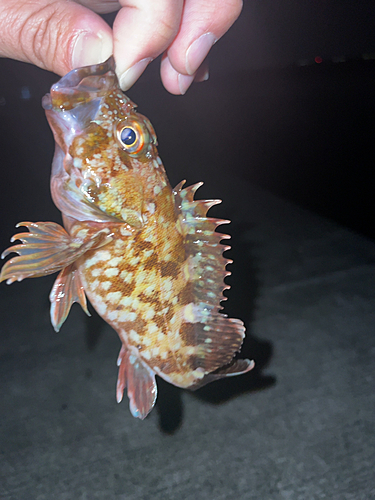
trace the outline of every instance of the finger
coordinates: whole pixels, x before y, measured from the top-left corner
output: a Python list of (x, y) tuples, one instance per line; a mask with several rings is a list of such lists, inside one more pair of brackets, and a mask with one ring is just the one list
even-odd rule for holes
[(191, 75), (195, 74), (207, 55), (212, 46), (230, 27), (238, 17), (242, 8), (242, 0), (186, 0), (184, 8), (180, 30), (176, 38), (168, 49), (168, 57), (170, 62), (178, 73), (187, 75)]
[(149, 63), (153, 59), (163, 52), (171, 43), (177, 34), (180, 23), (183, 5), (183, 0), (119, 0), (123, 8), (118, 12), (113, 26), (114, 46), (114, 55), (116, 62), (116, 67), (121, 87), (124, 91), (132, 86), (142, 73)]
[(20, 2), (20, 0), (1, 0), (0, 5), (0, 56), (32, 63), (40, 67), (62, 75), (76, 67), (102, 62), (112, 54), (112, 33), (110, 28), (97, 14), (74, 2), (61, 0), (53, 2), (46, 0), (40, 0), (36, 2)]
[(177, 95), (184, 95), (189, 87), (193, 82), (201, 82), (206, 81), (209, 77), (209, 73), (208, 64), (204, 61), (197, 71), (195, 75), (184, 75), (177, 72), (173, 67), (170, 62), (166, 53), (162, 56), (161, 67), (161, 74), (163, 83), (166, 89), (171, 93)]
[(190, 86), (194, 79), (194, 75), (184, 75), (176, 71), (171, 64), (168, 57), (167, 53), (165, 53), (162, 58), (161, 65), (161, 74), (163, 83), (166, 89), (171, 93), (175, 95), (184, 95)]

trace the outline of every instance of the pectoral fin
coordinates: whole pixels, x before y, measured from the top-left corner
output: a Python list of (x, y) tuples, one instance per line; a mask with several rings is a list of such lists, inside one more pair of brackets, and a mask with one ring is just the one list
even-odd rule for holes
[(118, 359), (119, 370), (116, 395), (118, 402), (121, 402), (125, 388), (126, 386), (130, 404), (130, 410), (133, 416), (143, 420), (149, 413), (152, 409), (155, 403), (157, 395), (157, 389), (155, 375), (151, 369), (143, 364), (137, 356), (130, 354), (128, 350), (123, 346), (121, 349)]
[(60, 225), (50, 222), (21, 222), (16, 227), (24, 226), (29, 229), (29, 233), (18, 233), (11, 238), (11, 242), (18, 240), (23, 242), (5, 250), (1, 256), (3, 258), (13, 252), (19, 255), (10, 259), (3, 267), (0, 274), (0, 282), (6, 280), (8, 284), (31, 277), (38, 277), (52, 274), (70, 265), (86, 252), (91, 249), (101, 247), (112, 240), (109, 229), (84, 229), (81, 237), (78, 231), (73, 239)]

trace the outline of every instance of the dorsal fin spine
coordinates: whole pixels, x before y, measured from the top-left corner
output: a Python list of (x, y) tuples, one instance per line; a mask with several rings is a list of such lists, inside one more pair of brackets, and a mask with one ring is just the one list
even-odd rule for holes
[(228, 240), (231, 236), (215, 231), (218, 226), (229, 223), (229, 220), (206, 217), (208, 209), (214, 205), (218, 204), (221, 200), (194, 200), (194, 193), (203, 183), (199, 183), (183, 189), (181, 183), (173, 190), (178, 216), (178, 227), (184, 237), (185, 249), (185, 274), (192, 287), (190, 308), (193, 303), (192, 313), (194, 317), (191, 321), (194, 325), (196, 340), (196, 346), (199, 352), (196, 362), (207, 374), (232, 361), (233, 353), (240, 349), (244, 336), (244, 326), (241, 320), (232, 319), (221, 313), (222, 307), (221, 303), (227, 299), (223, 292), (231, 287), (223, 280), (231, 274), (225, 267), (233, 261), (223, 256), (223, 252), (229, 250), (231, 246), (220, 243), (224, 240)]

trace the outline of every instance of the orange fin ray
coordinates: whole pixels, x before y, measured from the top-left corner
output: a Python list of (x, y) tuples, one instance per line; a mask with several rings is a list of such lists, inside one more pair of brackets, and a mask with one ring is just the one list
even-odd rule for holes
[[(244, 324), (241, 320), (230, 318), (219, 312), (222, 308), (220, 302), (227, 300), (222, 291), (231, 287), (224, 282), (224, 278), (231, 274), (226, 269), (226, 265), (233, 262), (223, 256), (223, 252), (229, 250), (230, 246), (221, 244), (221, 240), (230, 238), (230, 236), (216, 232), (217, 226), (231, 222), (226, 220), (206, 217), (207, 210), (220, 200), (193, 200), (194, 193), (201, 184), (196, 184), (192, 187), (183, 189), (180, 185), (174, 191), (176, 203), (181, 211), (180, 222), (182, 231), (185, 236), (185, 251), (187, 267), (187, 272), (191, 290), (191, 298), (188, 311), (189, 321), (184, 323), (184, 328), (190, 339), (194, 339), (197, 350), (196, 368), (203, 368), (205, 375), (201, 384), (209, 382), (205, 377), (223, 367), (223, 371), (212, 375), (211, 380), (235, 374), (244, 373), (253, 367), (253, 362), (248, 360), (233, 361), (234, 354), (240, 350), (245, 334)], [(230, 365), (230, 369), (224, 369)]]
[(87, 315), (90, 316), (87, 306), (86, 298), (83, 286), (77, 269), (73, 263), (63, 269), (59, 274), (54, 284), (49, 297), (50, 298), (51, 306), (50, 310), (51, 322), (56, 332), (58, 332), (68, 316), (71, 307), (74, 302), (79, 303)]
[(141, 362), (138, 356), (132, 354), (122, 345), (119, 355), (117, 363), (119, 367), (119, 371), (117, 384), (116, 395), (117, 401), (121, 402), (125, 388), (127, 387), (127, 393), (130, 404), (130, 410), (133, 416), (143, 420), (150, 412), (155, 405), (157, 394), (157, 387), (154, 372), (147, 366)]
[(6, 262), (1, 271), (0, 276), (0, 282), (7, 280), (8, 284), (31, 277), (39, 277), (52, 274), (71, 264), (90, 249), (102, 246), (111, 240), (107, 229), (99, 231), (95, 229), (95, 234), (87, 232), (84, 239), (77, 238), (73, 238), (66, 232), (64, 228), (57, 224), (52, 222), (21, 222), (16, 227), (24, 226), (28, 228), (29, 232), (16, 234), (12, 237), (11, 242), (18, 240), (23, 243), (7, 248), (0, 257), (4, 258), (11, 253), (16, 253), (19, 255)]

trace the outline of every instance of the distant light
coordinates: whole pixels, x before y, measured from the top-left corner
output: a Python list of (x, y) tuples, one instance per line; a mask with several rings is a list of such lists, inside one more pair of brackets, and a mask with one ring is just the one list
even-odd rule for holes
[(21, 98), (25, 100), (27, 100), (31, 98), (31, 94), (30, 89), (28, 86), (23, 86), (21, 89)]
[(318, 62), (318, 64), (322, 63), (322, 58), (320, 56), (316, 56), (314, 59), (317, 64)]

